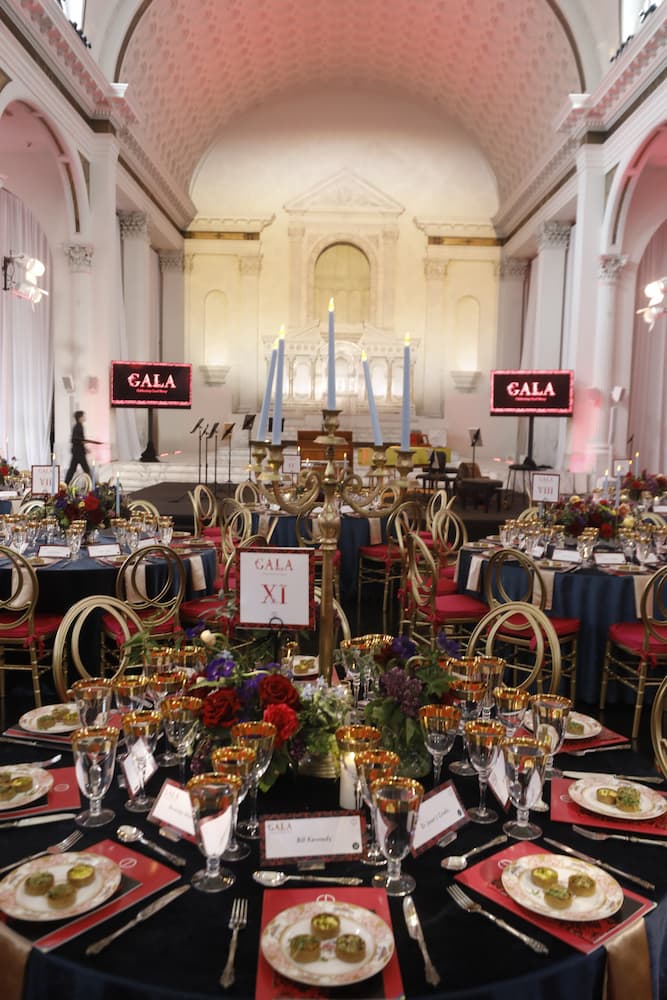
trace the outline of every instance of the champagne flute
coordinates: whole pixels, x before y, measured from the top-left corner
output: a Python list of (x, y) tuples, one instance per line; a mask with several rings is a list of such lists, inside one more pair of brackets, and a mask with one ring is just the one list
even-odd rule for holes
[(72, 685), (68, 693), (75, 701), (82, 727), (101, 727), (107, 725), (113, 694), (113, 686), (111, 681), (103, 678), (90, 678), (76, 681)]
[(533, 728), (533, 734), (536, 740), (546, 745), (548, 752), (545, 780), (562, 776), (562, 772), (554, 767), (554, 756), (561, 749), (566, 733), (569, 716), (572, 706), (572, 701), (567, 697), (556, 695), (541, 694), (532, 696), (529, 701), (532, 714)]
[(216, 748), (211, 755), (213, 772), (217, 774), (232, 775), (241, 779), (241, 786), (238, 793), (233, 816), (229, 843), (221, 858), (226, 861), (239, 861), (250, 855), (250, 848), (246, 845), (240, 843), (236, 837), (236, 829), (238, 818), (238, 807), (245, 798), (250, 787), (253, 767), (255, 763), (257, 754), (253, 746), (234, 745)]
[(250, 818), (237, 824), (237, 830), (243, 837), (254, 840), (259, 839), (259, 824), (257, 810), (258, 786), (261, 778), (268, 768), (271, 760), (277, 730), (275, 726), (270, 723), (262, 721), (238, 723), (231, 728), (231, 735), (234, 742), (243, 746), (248, 746), (255, 750), (256, 756), (252, 769), (249, 791), (250, 804)]
[[(165, 666), (147, 675), (147, 682), (146, 689), (153, 702), (155, 709), (159, 711), (162, 702), (167, 696), (181, 694), (187, 681), (187, 675), (185, 671)], [(167, 747), (164, 752), (156, 757), (157, 763), (163, 767), (172, 767), (178, 765), (178, 756)], [(170, 651), (169, 656), (173, 656), (173, 651)]]
[(115, 813), (112, 809), (101, 809), (101, 801), (109, 788), (113, 777), (117, 744), (119, 735), (118, 730), (112, 727), (102, 726), (98, 727), (85, 727), (77, 730), (72, 734), (71, 741), (76, 776), (80, 791), (89, 799), (89, 808), (76, 816), (75, 821), (77, 825), (87, 828), (93, 828), (105, 825), (114, 819)]
[(417, 822), (419, 809), (423, 795), (423, 787), (416, 781), (409, 778), (396, 776), (391, 778), (381, 778), (371, 783), (371, 794), (374, 805), (376, 830), (381, 850), (387, 861), (387, 871), (373, 876), (373, 883), (377, 886), (384, 887), (389, 896), (404, 896), (412, 893), (416, 885), (415, 878), (401, 872), (401, 861), (409, 852)]
[(469, 757), (479, 777), (480, 797), (478, 806), (468, 810), (468, 814), (472, 821), (479, 824), (487, 824), (495, 822), (498, 818), (498, 814), (486, 806), (486, 796), (489, 773), (499, 755), (501, 743), (505, 736), (505, 729), (501, 722), (494, 721), (472, 721), (465, 724), (465, 736)]
[(506, 665), (505, 659), (500, 657), (481, 655), (476, 657), (477, 665), (477, 674), (476, 679), (486, 684), (486, 692), (482, 706), (482, 720), (488, 722), (491, 717), (491, 710), (494, 704), (494, 689), (501, 684)]
[(355, 810), (359, 808), (360, 788), (359, 778), (355, 762), (355, 754), (361, 751), (377, 747), (382, 737), (380, 730), (373, 726), (360, 724), (341, 726), (337, 728), (335, 735), (339, 751), (340, 763), (340, 785), (339, 802), (342, 809)]
[(501, 748), (504, 758), (506, 776), (510, 801), (517, 809), (517, 819), (503, 824), (503, 832), (514, 839), (523, 840), (534, 840), (542, 835), (542, 829), (537, 825), (529, 822), (529, 810), (540, 800), (547, 758), (547, 752), (544, 746), (534, 739), (527, 737), (513, 737), (502, 742)]
[(496, 706), (497, 718), (505, 725), (506, 738), (510, 739), (523, 720), (528, 703), (529, 695), (524, 689), (513, 687), (500, 686), (495, 688), (493, 693)]
[(153, 805), (154, 799), (146, 795), (145, 788), (145, 777), (147, 762), (147, 755), (153, 755), (162, 724), (162, 715), (156, 711), (129, 711), (123, 716), (122, 723), (123, 731), (129, 754), (136, 763), (139, 777), (139, 792), (125, 803), (125, 807), (132, 812), (148, 812)]
[(462, 716), (461, 710), (457, 707), (434, 704), (419, 707), (419, 718), (426, 748), (433, 759), (433, 781), (434, 787), (439, 785), (443, 759), (453, 746)]
[[(486, 685), (478, 680), (460, 679), (452, 682), (450, 689), (456, 704), (461, 712), (461, 722), (459, 726), (459, 731), (463, 736), (465, 723), (474, 720), (479, 716), (484, 698), (486, 694)], [(468, 760), (465, 739), (463, 741), (464, 753), (462, 759), (449, 764), (449, 771), (460, 776), (472, 776), (477, 773)]]
[(364, 854), (360, 859), (362, 863), (371, 866), (385, 866), (386, 860), (377, 841), (373, 805), (370, 790), (372, 782), (381, 778), (394, 776), (400, 763), (399, 755), (389, 750), (379, 748), (359, 751), (355, 756), (355, 765), (359, 779), (361, 794), (365, 803), (369, 807), (371, 834), (371, 841), (368, 845)]
[(228, 890), (236, 880), (232, 872), (219, 864), (230, 839), (234, 811), (238, 793), (243, 781), (236, 776), (206, 773), (191, 778), (185, 786), (190, 796), (199, 849), (206, 859), (206, 868), (196, 872), (190, 884), (201, 891), (211, 893)]
[(200, 698), (189, 696), (169, 695), (161, 701), (160, 709), (167, 737), (177, 754), (180, 771), (180, 784), (185, 787), (187, 759), (192, 750), (197, 732), (199, 718), (203, 702)]

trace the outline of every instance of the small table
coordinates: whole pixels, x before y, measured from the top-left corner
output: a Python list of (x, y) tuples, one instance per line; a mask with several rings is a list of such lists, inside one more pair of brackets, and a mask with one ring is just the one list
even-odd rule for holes
[(469, 499), (473, 502), (474, 506), (483, 505), (488, 513), (490, 500), (495, 494), (498, 512), (500, 511), (501, 489), (503, 485), (501, 480), (486, 478), (458, 478), (457, 483), (457, 496), (461, 499), (464, 509)]

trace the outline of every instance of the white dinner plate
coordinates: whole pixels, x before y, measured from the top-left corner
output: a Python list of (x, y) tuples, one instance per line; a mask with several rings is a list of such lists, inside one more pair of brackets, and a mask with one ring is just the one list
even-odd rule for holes
[[(394, 941), (391, 929), (377, 914), (365, 908), (328, 898), (327, 900), (315, 900), (287, 908), (275, 916), (267, 925), (261, 935), (261, 949), (266, 960), (277, 972), (297, 982), (324, 987), (342, 986), (362, 981), (382, 970), (390, 960), (394, 951)], [(299, 963), (292, 959), (289, 948), (289, 940), (297, 935), (311, 933), (311, 918), (321, 912), (333, 913), (340, 918), (340, 934), (359, 934), (366, 944), (366, 954), (361, 962), (352, 964), (337, 958), (335, 954), (335, 939), (321, 941), (321, 958), (315, 962)]]
[(46, 795), (52, 787), (54, 782), (53, 775), (42, 768), (19, 764), (0, 767), (0, 773), (7, 773), (12, 776), (29, 775), (32, 779), (32, 785), (30, 789), (19, 793), (9, 798), (0, 798), (0, 810), (16, 809), (27, 805)]
[(319, 672), (318, 661), (317, 657), (301, 655), (294, 655), (292, 663), (292, 672), (295, 680), (303, 680), (318, 676)]
[[(657, 818), (667, 811), (667, 800), (655, 790), (634, 782), (621, 780), (610, 776), (591, 775), (590, 777), (582, 778), (574, 782), (568, 789), (569, 798), (582, 808), (597, 814), (628, 821), (645, 820)], [(637, 811), (628, 812), (618, 808), (614, 805), (598, 801), (597, 792), (599, 788), (617, 788), (621, 786), (628, 786), (639, 790), (640, 796), (640, 805)]]
[[(577, 858), (551, 854), (528, 854), (503, 869), (501, 877), (503, 887), (510, 897), (520, 905), (538, 914), (559, 920), (579, 922), (606, 919), (622, 908), (624, 898), (622, 888), (615, 879), (598, 867)], [(570, 876), (576, 874), (584, 874), (596, 880), (595, 893), (591, 896), (573, 896), (571, 904), (567, 908), (560, 910), (549, 905), (544, 898), (544, 890), (533, 882), (531, 872), (534, 867), (546, 867), (554, 869), (558, 874), (558, 883), (566, 887)]]
[[(569, 715), (570, 720), (580, 723), (584, 727), (582, 733), (576, 733), (566, 732), (565, 739), (567, 741), (585, 740), (593, 738), (601, 732), (602, 728), (601, 724), (592, 717), (573, 711)], [(525, 728), (532, 732), (533, 729), (533, 723), (530, 711), (528, 711), (525, 716), (524, 723)]]
[(80, 727), (80, 723), (75, 704), (71, 703), (68, 707), (76, 716), (76, 721), (72, 723), (62, 722), (60, 720), (49, 726), (39, 725), (39, 720), (52, 715), (54, 709), (65, 707), (62, 705), (54, 705), (44, 706), (30, 710), (20, 717), (19, 722), (20, 727), (28, 732), (36, 734), (56, 734), (69, 733)]
[[(117, 889), (121, 879), (121, 870), (118, 864), (107, 857), (87, 852), (71, 853), (60, 855), (48, 855), (26, 863), (13, 871), (0, 883), (0, 908), (9, 916), (19, 919), (34, 921), (46, 921), (59, 920), (83, 914), (105, 902)], [(79, 863), (85, 863), (95, 866), (95, 877), (91, 883), (76, 890), (76, 894), (71, 904), (63, 908), (55, 908), (50, 905), (46, 896), (31, 896), (23, 889), (27, 876), (48, 870), (53, 875), (56, 883), (66, 882), (68, 869)]]

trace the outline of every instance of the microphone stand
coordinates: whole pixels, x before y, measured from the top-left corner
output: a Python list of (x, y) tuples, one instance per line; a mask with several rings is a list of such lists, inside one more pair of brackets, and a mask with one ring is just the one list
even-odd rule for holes
[(219, 426), (219, 422), (215, 422), (208, 434), (207, 441), (207, 450), (208, 448), (208, 441), (212, 438), (214, 438), (214, 495), (217, 495), (217, 453), (218, 449), (217, 446), (217, 431)]
[[(198, 477), (198, 481), (201, 481), (201, 432), (199, 438), (199, 456)], [(190, 433), (193, 434), (198, 431), (201, 426), (203, 422), (203, 418), (199, 418)]]
[[(201, 483), (202, 481), (201, 471), (202, 465), (202, 459), (201, 455), (202, 449), (202, 440), (205, 436), (209, 425), (205, 425), (199, 433), (199, 451), (198, 474), (198, 482)], [(207, 456), (206, 458), (206, 469), (207, 467)], [(206, 477), (207, 479), (207, 472)]]

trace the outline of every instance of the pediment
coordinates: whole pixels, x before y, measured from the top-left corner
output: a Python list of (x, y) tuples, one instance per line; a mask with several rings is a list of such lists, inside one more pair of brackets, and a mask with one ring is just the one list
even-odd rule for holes
[(285, 210), (290, 214), (323, 213), (349, 214), (374, 212), (384, 216), (397, 217), (404, 212), (404, 207), (369, 182), (348, 169), (345, 168), (323, 181), (309, 191), (284, 205)]

